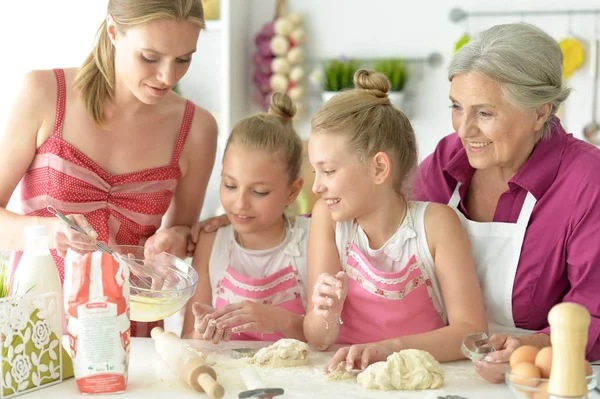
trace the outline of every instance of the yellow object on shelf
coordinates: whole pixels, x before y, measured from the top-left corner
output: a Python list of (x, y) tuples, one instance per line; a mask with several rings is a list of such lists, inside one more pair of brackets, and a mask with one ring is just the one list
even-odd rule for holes
[(585, 50), (583, 45), (580, 41), (573, 37), (569, 37), (559, 42), (560, 46), (563, 53), (563, 77), (568, 78), (578, 69), (583, 65), (585, 58)]
[(202, 2), (204, 10), (204, 14), (205, 20), (219, 20), (220, 18), (220, 0), (202, 0)]

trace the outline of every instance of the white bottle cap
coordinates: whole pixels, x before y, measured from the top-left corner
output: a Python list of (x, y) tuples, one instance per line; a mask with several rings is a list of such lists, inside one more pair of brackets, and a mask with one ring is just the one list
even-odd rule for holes
[(29, 226), (25, 226), (24, 230), (24, 234), (26, 239), (35, 238), (46, 238), (48, 233), (47, 232), (47, 226), (43, 225), (31, 225)]

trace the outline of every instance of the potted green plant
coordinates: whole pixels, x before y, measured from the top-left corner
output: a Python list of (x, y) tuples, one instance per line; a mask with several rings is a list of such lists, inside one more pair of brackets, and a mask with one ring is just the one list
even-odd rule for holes
[(400, 109), (402, 108), (402, 102), (404, 95), (403, 90), (407, 81), (408, 75), (405, 63), (402, 59), (397, 58), (380, 59), (374, 63), (373, 68), (376, 71), (385, 74), (391, 82), (391, 88), (388, 95), (393, 105)]
[(0, 298), (8, 297), (9, 293), (9, 288), (8, 283), (9, 285), (9, 264), (10, 252), (0, 250)]
[(320, 85), (322, 89), (322, 93), (323, 103), (328, 100), (339, 91), (353, 87), (353, 76), (355, 71), (359, 69), (359, 60), (349, 59), (342, 57), (334, 59), (329, 59), (324, 61), (320, 69), (312, 74), (311, 80)]

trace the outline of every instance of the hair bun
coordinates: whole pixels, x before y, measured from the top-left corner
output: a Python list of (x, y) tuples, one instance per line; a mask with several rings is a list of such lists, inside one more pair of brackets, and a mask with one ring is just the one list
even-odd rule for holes
[(288, 119), (292, 119), (296, 114), (296, 107), (293, 102), (291, 98), (286, 93), (280, 92), (274, 92), (271, 94), (270, 101), (269, 114), (275, 115), (281, 117)]
[(353, 80), (356, 88), (360, 90), (363, 90), (376, 97), (381, 98), (387, 97), (387, 94), (391, 88), (390, 80), (383, 74), (370, 69), (360, 69), (355, 72)]

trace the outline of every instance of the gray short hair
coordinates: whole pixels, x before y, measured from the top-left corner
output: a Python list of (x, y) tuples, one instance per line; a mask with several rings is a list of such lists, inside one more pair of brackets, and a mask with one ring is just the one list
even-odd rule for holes
[(482, 32), (459, 50), (455, 55), (448, 68), (448, 77), (450, 81), (457, 75), (472, 72), (478, 73), (501, 84), (507, 100), (521, 109), (528, 110), (535, 109), (546, 103), (552, 103), (551, 114), (539, 133), (542, 139), (550, 136), (550, 125), (559, 107), (569, 96), (570, 89), (562, 85), (563, 55), (558, 42), (542, 30), (532, 25), (524, 23), (514, 23), (494, 26)]

